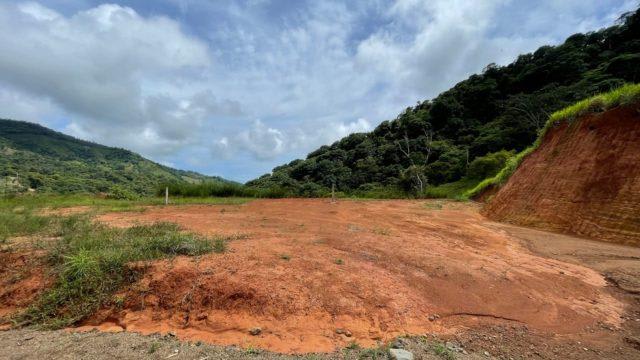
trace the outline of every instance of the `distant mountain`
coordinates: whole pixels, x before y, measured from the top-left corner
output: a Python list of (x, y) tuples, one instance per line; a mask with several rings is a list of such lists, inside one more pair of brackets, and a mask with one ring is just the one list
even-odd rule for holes
[(31, 191), (51, 193), (78, 193), (82, 192), (150, 195), (160, 184), (181, 182), (196, 183), (205, 181), (220, 182), (229, 182), (223, 178), (206, 176), (195, 172), (179, 170), (158, 164), (128, 150), (110, 147), (78, 139), (33, 123), (0, 119), (0, 192)]
[[(456, 182), (473, 186), (483, 178), (475, 178), (471, 170), (483, 164), (490, 164), (497, 171), (502, 167), (492, 159), (503, 150), (520, 151), (532, 144), (541, 128), (551, 113), (592, 95), (614, 89), (626, 83), (640, 82), (640, 10), (622, 15), (616, 25), (593, 32), (571, 35), (562, 45), (541, 47), (533, 53), (520, 55), (514, 62), (506, 66), (488, 65), (481, 74), (473, 75), (431, 100), (426, 100), (401, 112), (395, 119), (381, 122), (372, 132), (352, 134), (330, 145), (323, 146), (309, 153), (307, 157), (276, 167), (273, 171), (247, 183), (249, 187), (266, 188), (282, 188), (295, 195), (311, 195), (325, 193), (334, 185), (337, 191), (352, 193), (385, 190), (397, 190), (425, 195), (434, 186)], [(483, 170), (484, 176), (494, 176)]]

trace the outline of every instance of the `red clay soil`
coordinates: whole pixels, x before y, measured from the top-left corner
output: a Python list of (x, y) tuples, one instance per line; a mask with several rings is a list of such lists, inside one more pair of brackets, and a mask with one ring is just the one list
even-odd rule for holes
[(25, 251), (12, 252), (0, 250), (0, 328), (8, 327), (8, 322), (2, 318), (26, 307), (32, 303), (37, 297), (48, 285), (48, 281), (45, 275), (45, 270), (41, 263), (43, 252)]
[(564, 123), (548, 132), (539, 148), (526, 158), (509, 180), (484, 208), (483, 213), (492, 219), (516, 224), (589, 237), (594, 239), (636, 246), (640, 246), (640, 102), (634, 106), (616, 108), (606, 112), (586, 116), (571, 123)]
[[(142, 278), (120, 294), (125, 300), (121, 308), (104, 309), (85, 323), (83, 329), (98, 328), (103, 330), (172, 333), (183, 339), (262, 348), (280, 352), (296, 353), (332, 351), (354, 341), (367, 347), (402, 334), (449, 334), (480, 323), (525, 325), (532, 330), (567, 338), (579, 338), (598, 325), (620, 327), (624, 304), (612, 296), (602, 275), (585, 267), (535, 255), (511, 235), (480, 215), (475, 204), (447, 203), (442, 210), (422, 201), (343, 201), (333, 204), (324, 200), (283, 199), (255, 201), (236, 206), (179, 206), (151, 208), (142, 213), (113, 213), (101, 215), (100, 220), (116, 226), (129, 226), (138, 222), (173, 221), (189, 230), (213, 236), (243, 234), (248, 237), (230, 241), (228, 252), (193, 258), (184, 257), (151, 263)], [(261, 334), (253, 336), (248, 332), (255, 327), (261, 328)]]

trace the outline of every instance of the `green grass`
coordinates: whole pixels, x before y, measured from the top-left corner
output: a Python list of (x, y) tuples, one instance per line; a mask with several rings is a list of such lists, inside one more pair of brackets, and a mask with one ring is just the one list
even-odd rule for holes
[(155, 341), (153, 342), (152, 342), (147, 352), (149, 353), (147, 354), (153, 354), (159, 349), (161, 345), (159, 342)]
[(449, 360), (455, 360), (456, 358), (455, 353), (444, 345), (440, 343), (438, 343), (434, 345), (433, 349), (436, 355), (437, 355), (444, 359)]
[(458, 200), (464, 198), (464, 194), (471, 189), (477, 186), (480, 181), (481, 180), (464, 178), (458, 181), (437, 186), (431, 186), (427, 187), (424, 192), (423, 197), (428, 198), (441, 198), (454, 199)]
[(131, 262), (160, 259), (180, 255), (196, 256), (214, 251), (211, 239), (184, 232), (176, 225), (171, 223), (158, 223), (150, 225), (140, 225), (125, 229), (113, 228), (94, 222), (87, 216), (78, 215), (65, 218), (60, 227), (62, 238), (49, 250), (49, 261), (57, 276), (54, 286), (41, 296), (39, 300), (16, 318), (16, 322), (22, 325), (38, 325), (44, 328), (58, 328), (71, 325), (81, 320), (112, 300), (112, 296), (123, 284), (133, 282), (139, 274), (126, 265)]
[(580, 101), (575, 104), (558, 111), (552, 114), (541, 131), (537, 139), (532, 145), (508, 160), (504, 168), (494, 177), (485, 179), (476, 186), (462, 194), (466, 198), (472, 198), (480, 194), (488, 188), (494, 186), (503, 186), (525, 158), (537, 149), (550, 129), (564, 122), (571, 122), (587, 114), (605, 111), (617, 107), (631, 104), (640, 100), (640, 84), (628, 84), (612, 91), (594, 96), (590, 98)]
[(0, 198), (0, 243), (5, 243), (10, 237), (31, 235), (39, 232), (48, 227), (51, 222), (49, 217), (38, 215), (36, 211), (37, 207), (28, 203), (24, 204), (13, 200)]
[[(20, 196), (0, 199), (0, 242), (4, 243), (14, 236), (31, 236), (35, 238), (50, 236), (52, 240), (38, 243), (41, 249), (47, 250), (47, 262), (54, 280), (52, 287), (45, 291), (38, 300), (25, 311), (14, 318), (16, 325), (36, 325), (43, 328), (58, 328), (71, 325), (83, 319), (100, 307), (107, 305), (122, 306), (125, 300), (112, 295), (124, 284), (134, 282), (141, 272), (127, 265), (133, 262), (161, 259), (180, 255), (195, 256), (212, 252), (225, 253), (227, 241), (247, 238), (245, 234), (208, 238), (185, 232), (174, 223), (157, 223), (149, 225), (138, 225), (126, 229), (114, 228), (93, 221), (92, 216), (98, 211), (121, 211), (134, 210), (146, 205), (161, 203), (163, 199), (151, 198), (132, 201), (107, 199), (85, 196), (73, 195), (69, 196)], [(44, 209), (52, 209), (79, 206), (91, 206), (92, 212), (68, 216), (45, 215)], [(246, 199), (190, 198), (181, 203), (232, 204), (244, 203)]]
[(219, 238), (216, 238), (213, 244), (213, 251), (216, 253), (223, 253), (226, 251), (227, 247), (225, 239), (223, 238), (217, 237)]
[[(56, 217), (44, 215), (43, 211), (47, 209), (55, 210), (68, 207), (83, 206), (90, 207), (89, 212), (94, 213), (134, 211), (144, 211), (146, 206), (156, 206), (164, 204), (164, 199), (154, 197), (142, 198), (135, 200), (119, 200), (79, 194), (69, 195), (51, 195), (42, 194), (38, 195), (29, 195), (6, 197), (0, 197), (0, 243), (6, 243), (10, 237), (32, 235), (37, 233), (50, 232), (54, 227)], [(246, 203), (254, 199), (250, 198), (182, 197), (171, 197), (169, 205), (185, 205), (196, 204), (219, 205), (238, 205)]]

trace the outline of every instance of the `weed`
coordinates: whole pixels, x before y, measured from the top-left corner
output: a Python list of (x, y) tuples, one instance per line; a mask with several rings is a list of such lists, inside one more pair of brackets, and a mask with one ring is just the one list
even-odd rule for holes
[(123, 296), (115, 296), (113, 300), (113, 303), (116, 308), (121, 309), (124, 307), (125, 299), (125, 297)]
[(456, 357), (454, 352), (446, 347), (446, 346), (440, 343), (438, 343), (434, 345), (433, 349), (436, 355), (437, 355), (447, 360), (455, 360)]
[(387, 354), (388, 350), (386, 346), (378, 346), (380, 347), (372, 348), (362, 349), (358, 355), (357, 359), (370, 359), (374, 360), (381, 359), (387, 359)]
[(351, 341), (345, 348), (345, 349), (350, 350), (358, 350), (362, 348), (354, 341)]
[(256, 355), (260, 354), (261, 350), (253, 347), (254, 346), (250, 346), (246, 348), (244, 352), (248, 355)]
[(223, 253), (226, 251), (226, 247), (227, 248), (225, 239), (220, 237), (218, 237), (214, 240), (213, 251), (216, 253)]
[(280, 259), (287, 261), (289, 261), (291, 258), (291, 256), (287, 254), (281, 254), (280, 257)]
[(155, 341), (153, 342), (152, 342), (147, 352), (149, 353), (147, 354), (152, 354), (156, 352), (160, 347), (161, 344), (159, 342)]
[(62, 220), (59, 230), (61, 238), (49, 252), (48, 260), (57, 274), (57, 279), (51, 289), (43, 293), (39, 299), (15, 319), (18, 325), (38, 325), (44, 328), (58, 328), (71, 325), (85, 318), (97, 309), (113, 300), (113, 295), (123, 283), (135, 281), (139, 274), (126, 265), (131, 262), (157, 259), (181, 255), (198, 255), (213, 251), (211, 240), (183, 232), (177, 225), (169, 223), (158, 223), (150, 225), (140, 225), (125, 229), (110, 228), (101, 224), (92, 223), (88, 216), (74, 216)]
[(338, 258), (334, 260), (334, 263), (338, 265), (343, 265), (344, 263), (344, 261), (342, 259)]

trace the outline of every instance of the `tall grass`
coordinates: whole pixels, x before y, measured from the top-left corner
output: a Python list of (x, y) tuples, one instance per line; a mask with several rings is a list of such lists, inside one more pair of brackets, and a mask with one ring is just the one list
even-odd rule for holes
[(6, 242), (9, 237), (35, 234), (50, 224), (50, 218), (45, 216), (41, 216), (37, 214), (33, 205), (29, 204), (21, 205), (17, 202), (6, 199), (0, 199), (0, 243)]
[(550, 129), (564, 122), (571, 122), (581, 117), (591, 113), (602, 112), (620, 106), (628, 105), (640, 101), (640, 84), (629, 84), (614, 90), (585, 99), (552, 114), (540, 132), (536, 140), (532, 145), (508, 160), (504, 168), (494, 177), (485, 179), (475, 187), (465, 193), (463, 197), (472, 198), (480, 194), (488, 188), (494, 186), (503, 186), (525, 158), (537, 149)]
[(214, 250), (214, 240), (181, 231), (177, 225), (170, 223), (158, 223), (150, 225), (140, 225), (125, 229), (113, 228), (94, 222), (87, 216), (79, 215), (62, 218), (59, 229), (61, 238), (50, 250), (48, 260), (57, 275), (52, 288), (48, 290), (31, 306), (14, 319), (18, 325), (37, 325), (43, 328), (59, 328), (74, 324), (91, 314), (100, 307), (113, 301), (113, 295), (123, 284), (135, 281), (140, 272), (127, 265), (133, 262), (158, 259), (180, 255), (201, 255)]

